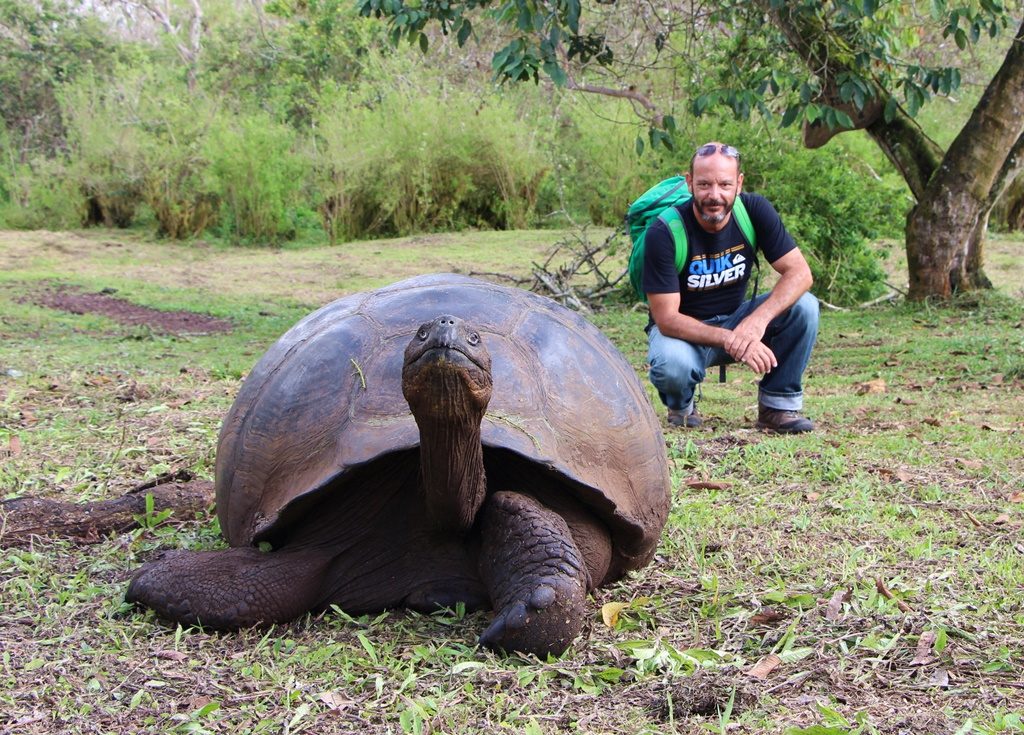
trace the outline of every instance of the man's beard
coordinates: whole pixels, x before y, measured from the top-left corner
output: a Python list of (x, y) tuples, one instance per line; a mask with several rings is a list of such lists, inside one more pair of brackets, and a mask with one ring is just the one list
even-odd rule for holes
[[(729, 214), (732, 210), (734, 202), (730, 203), (723, 199), (709, 200), (702, 201), (694, 197), (695, 205), (699, 216), (702, 221), (708, 224), (715, 225), (720, 224)], [(705, 207), (712, 206), (718, 205), (722, 207), (722, 212), (715, 214), (710, 214), (705, 211)]]

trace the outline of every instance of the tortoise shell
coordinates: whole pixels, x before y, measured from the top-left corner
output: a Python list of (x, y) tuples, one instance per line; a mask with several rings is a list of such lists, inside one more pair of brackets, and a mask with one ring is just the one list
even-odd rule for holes
[(665, 448), (659, 422), (634, 369), (595, 325), (553, 301), (532, 293), (459, 275), (445, 274), (410, 278), (381, 289), (340, 298), (302, 319), (273, 345), (249, 373), (221, 428), (216, 461), (216, 500), (221, 529), (231, 546), (246, 546), (278, 536), (287, 523), (291, 535), (303, 533), (303, 501), (332, 492), (354, 492), (353, 485), (340, 481), (357, 470), (419, 447), (419, 432), (401, 389), (403, 352), (420, 324), (446, 313), (472, 322), (491, 354), (494, 392), (480, 431), (489, 476), (512, 462), (520, 478), (534, 472), (576, 496), (608, 526), (614, 543), (610, 579), (649, 563), (667, 517), (670, 489)]

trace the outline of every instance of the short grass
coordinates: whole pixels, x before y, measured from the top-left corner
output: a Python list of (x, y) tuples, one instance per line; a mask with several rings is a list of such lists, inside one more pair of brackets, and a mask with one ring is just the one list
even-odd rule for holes
[[(272, 629), (224, 635), (171, 628), (121, 602), (129, 572), (162, 548), (217, 546), (216, 520), (153, 519), (146, 527), (85, 547), (47, 538), (0, 555), (0, 733), (576, 732), (585, 733), (991, 733), (1024, 731), (1024, 537), (1024, 279), (1018, 262), (1022, 239), (1001, 237), (990, 244), (998, 293), (945, 306), (888, 303), (866, 309), (823, 313), (822, 333), (807, 383), (807, 408), (820, 430), (805, 437), (771, 437), (751, 430), (756, 394), (752, 374), (733, 366), (726, 382), (705, 384), (701, 406), (709, 427), (696, 433), (665, 429), (673, 482), (673, 507), (658, 555), (652, 566), (595, 595), (586, 632), (561, 660), (499, 658), (474, 646), (488, 615), (446, 611), (427, 616), (401, 611), (354, 619), (337, 611)], [(3, 498), (32, 495), (84, 501), (112, 497), (167, 470), (186, 468), (210, 478), (218, 426), (245, 373), (269, 344), (305, 312), (345, 293), (430, 270), (524, 272), (556, 237), (549, 232), (438, 236), (291, 251), (239, 250), (147, 242), (117, 233), (4, 233), (0, 235), (0, 482)], [(32, 305), (34, 290), (53, 283), (108, 289), (142, 305), (204, 312), (233, 320), (230, 335), (174, 337), (92, 316), (57, 312)], [(618, 307), (592, 317), (643, 374), (642, 312)], [(601, 617), (618, 609), (611, 627)]]

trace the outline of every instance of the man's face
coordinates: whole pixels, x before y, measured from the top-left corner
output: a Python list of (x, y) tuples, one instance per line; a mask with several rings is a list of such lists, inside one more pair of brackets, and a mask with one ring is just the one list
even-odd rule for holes
[(742, 186), (743, 176), (739, 171), (739, 164), (737, 159), (716, 152), (710, 155), (695, 157), (690, 171), (686, 177), (687, 183), (693, 195), (694, 208), (701, 224), (711, 231), (717, 231), (723, 227)]

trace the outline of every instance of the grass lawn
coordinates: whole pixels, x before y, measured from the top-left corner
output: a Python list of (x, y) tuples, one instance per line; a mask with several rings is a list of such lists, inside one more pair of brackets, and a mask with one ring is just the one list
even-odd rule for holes
[[(44, 538), (0, 552), (0, 733), (480, 733), (957, 733), (1024, 732), (1024, 278), (1021, 236), (992, 238), (988, 250), (997, 292), (943, 306), (887, 302), (869, 308), (823, 312), (821, 334), (807, 381), (807, 411), (820, 428), (808, 437), (778, 437), (754, 431), (756, 380), (746, 369), (731, 367), (726, 383), (706, 383), (700, 407), (708, 423), (700, 432), (664, 428), (673, 481), (673, 508), (654, 564), (597, 593), (583, 634), (560, 660), (501, 658), (475, 646), (489, 613), (393, 611), (357, 619), (335, 611), (274, 628), (227, 635), (173, 628), (122, 603), (129, 573), (163, 548), (216, 548), (221, 542), (212, 512), (190, 521), (151, 513), (137, 529), (84, 544)], [(558, 236), (550, 232), (466, 233), (293, 250), (228, 249), (212, 244), (153, 243), (127, 232), (88, 231), (76, 233), (0, 232), (0, 500), (30, 495), (82, 502), (109, 499), (170, 471), (185, 470), (210, 480), (219, 425), (248, 369), (280, 334), (309, 311), (343, 294), (432, 270), (526, 273)], [(46, 293), (96, 294), (104, 290), (135, 305), (207, 315), (230, 322), (231, 331), (202, 335), (167, 334), (149, 325), (46, 307)], [(644, 312), (617, 306), (591, 316), (644, 375)], [(893, 254), (891, 283), (905, 283), (899, 254)]]

